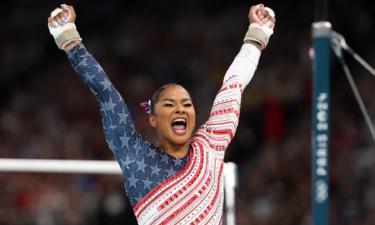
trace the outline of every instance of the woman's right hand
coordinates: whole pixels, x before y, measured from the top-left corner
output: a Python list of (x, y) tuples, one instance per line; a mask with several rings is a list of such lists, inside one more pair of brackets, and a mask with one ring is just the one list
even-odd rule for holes
[[(51, 26), (56, 27), (60, 25), (63, 27), (65, 24), (70, 23), (75, 23), (76, 17), (76, 15), (73, 7), (63, 4), (62, 3), (61, 8), (62, 12), (61, 12), (58, 14), (53, 18), (51, 17), (52, 15), (48, 18), (48, 21)], [(57, 8), (54, 10), (58, 9), (60, 8)], [(51, 13), (52, 14), (53, 10)]]
[[(51, 12), (51, 16), (48, 19), (49, 25), (54, 28), (61, 26), (62, 29), (66, 24), (73, 23), (74, 25), (76, 18), (76, 14), (73, 7), (62, 3), (61, 7), (61, 12), (59, 12), (56, 16), (54, 12), (54, 11), (60, 9), (60, 8), (56, 8), (55, 10)], [(79, 44), (82, 42), (79, 40), (75, 40), (65, 46), (64, 50), (67, 52), (72, 49), (75, 45)]]

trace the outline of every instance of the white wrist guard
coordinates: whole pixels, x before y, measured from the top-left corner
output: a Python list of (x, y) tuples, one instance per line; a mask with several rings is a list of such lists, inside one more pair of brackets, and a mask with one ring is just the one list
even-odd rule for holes
[[(59, 25), (56, 21), (54, 26), (53, 26), (48, 23), (48, 27), (50, 32), (53, 36), (55, 39), (57, 45), (61, 50), (65, 50), (66, 45), (67, 45), (76, 40), (82, 40), (82, 39), (77, 31), (76, 27), (74, 23), (70, 23), (64, 24), (64, 26)], [(59, 14), (62, 10), (60, 9), (56, 9), (51, 13), (51, 17), (53, 18)]]
[[(273, 34), (274, 25), (271, 27), (269, 27), (271, 21), (268, 21), (267, 23), (262, 26), (261, 26), (256, 23), (251, 23), (247, 32), (243, 41), (250, 40), (260, 43), (262, 45), (262, 49), (265, 49), (269, 41), (270, 36)], [(267, 11), (272, 18), (275, 18), (275, 14), (273, 10), (267, 7), (265, 7), (265, 11)]]

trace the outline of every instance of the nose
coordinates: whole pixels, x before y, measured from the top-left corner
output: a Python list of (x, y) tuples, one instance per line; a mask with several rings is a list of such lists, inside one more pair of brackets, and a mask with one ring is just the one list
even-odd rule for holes
[(181, 105), (179, 105), (175, 113), (180, 114), (185, 114), (185, 110), (183, 106)]

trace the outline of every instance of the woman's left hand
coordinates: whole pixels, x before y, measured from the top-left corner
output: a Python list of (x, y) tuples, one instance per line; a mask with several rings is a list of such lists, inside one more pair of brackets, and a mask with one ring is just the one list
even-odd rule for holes
[(271, 16), (267, 10), (265, 8), (263, 4), (257, 4), (259, 5), (252, 6), (249, 13), (249, 17), (250, 23), (256, 23), (262, 26), (268, 22), (271, 21), (269, 22), (271, 23), (267, 24), (270, 28), (271, 27), (275, 24), (276, 20), (275, 18)]

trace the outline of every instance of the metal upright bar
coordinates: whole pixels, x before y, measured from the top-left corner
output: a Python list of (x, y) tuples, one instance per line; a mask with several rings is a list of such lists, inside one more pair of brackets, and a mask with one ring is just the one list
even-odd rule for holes
[(226, 215), (226, 219), (227, 225), (236, 225), (235, 201), (235, 190), (237, 186), (237, 166), (236, 164), (231, 162), (227, 162), (225, 165), (225, 175), (224, 179), (225, 185), (225, 197)]
[(329, 171), (329, 116), (330, 78), (330, 44), (331, 24), (328, 22), (315, 22), (312, 26), (312, 33), (314, 53), (313, 72), (313, 89), (312, 122), (312, 205), (312, 225), (328, 225), (329, 195), (329, 185), (328, 181)]

